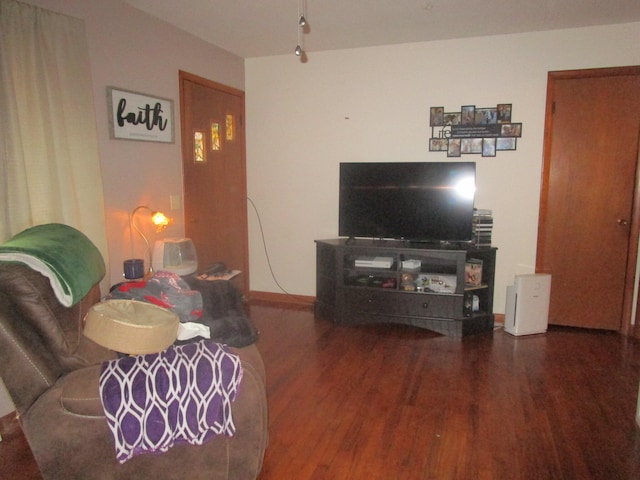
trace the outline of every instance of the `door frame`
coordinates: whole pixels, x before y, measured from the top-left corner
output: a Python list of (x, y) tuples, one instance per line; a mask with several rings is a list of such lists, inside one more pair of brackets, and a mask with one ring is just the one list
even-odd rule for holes
[[(197, 84), (216, 90), (220, 92), (238, 97), (240, 100), (242, 113), (239, 119), (239, 125), (242, 130), (241, 157), (244, 181), (241, 187), (241, 193), (243, 197), (243, 207), (240, 213), (243, 227), (243, 258), (245, 269), (239, 277), (240, 287), (244, 296), (248, 298), (250, 285), (249, 268), (249, 249), (247, 199), (246, 148), (245, 113), (245, 92), (235, 88), (227, 86), (179, 69), (179, 86), (180, 108), (181, 134), (181, 143), (182, 163), (191, 157), (191, 132), (186, 132), (186, 128), (185, 113), (187, 109), (185, 105), (184, 84), (185, 81)], [(186, 189), (184, 174), (183, 171), (183, 196)], [(185, 229), (187, 219), (185, 210)]]
[[(611, 76), (640, 76), (640, 66), (626, 66), (577, 70), (555, 71), (548, 72), (543, 151), (543, 162), (538, 227), (538, 234), (536, 260), (536, 272), (542, 272), (544, 244), (548, 203), (552, 134), (554, 89), (556, 80), (588, 78)], [(639, 171), (640, 156), (636, 162), (636, 175), (629, 231), (629, 245), (627, 256), (623, 296), (622, 315), (620, 323), (620, 333), (640, 338), (640, 326), (636, 320), (638, 313), (634, 299), (637, 295), (638, 287), (636, 280), (636, 270), (638, 258), (638, 244), (640, 240), (640, 204)]]

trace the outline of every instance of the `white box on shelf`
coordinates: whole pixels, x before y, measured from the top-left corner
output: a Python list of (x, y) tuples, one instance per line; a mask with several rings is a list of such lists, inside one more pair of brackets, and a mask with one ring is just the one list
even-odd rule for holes
[(421, 262), (420, 260), (412, 259), (408, 259), (410, 260), (406, 260), (402, 261), (402, 270), (405, 271), (413, 273), (419, 272), (421, 267)]
[(427, 273), (418, 275), (416, 282), (417, 287), (422, 287), (424, 291), (430, 291), (438, 293), (448, 293), (452, 294), (455, 293), (457, 285), (457, 279), (456, 275), (438, 274)]
[(393, 264), (393, 257), (360, 257), (355, 260), (355, 266), (360, 267), (379, 268), (390, 269)]

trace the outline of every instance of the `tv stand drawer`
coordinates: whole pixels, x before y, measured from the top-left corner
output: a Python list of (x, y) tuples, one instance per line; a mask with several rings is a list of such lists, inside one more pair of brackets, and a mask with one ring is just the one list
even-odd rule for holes
[(345, 309), (348, 314), (373, 313), (385, 315), (386, 314), (396, 314), (397, 310), (397, 305), (395, 299), (395, 294), (391, 292), (385, 292), (369, 291), (363, 292), (358, 289), (354, 289), (346, 293), (345, 298)]
[(463, 297), (460, 295), (442, 295), (420, 294), (399, 294), (403, 296), (397, 303), (397, 314), (402, 316), (425, 317), (450, 318), (460, 317), (463, 310)]

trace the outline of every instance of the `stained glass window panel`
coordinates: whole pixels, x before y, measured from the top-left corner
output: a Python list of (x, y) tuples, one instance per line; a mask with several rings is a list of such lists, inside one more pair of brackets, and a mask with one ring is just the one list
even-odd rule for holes
[(227, 114), (226, 117), (226, 140), (229, 141), (233, 141), (234, 139), (235, 133), (234, 116), (231, 114)]
[(221, 148), (220, 127), (220, 123), (211, 122), (211, 149), (214, 151), (219, 151)]
[(201, 163), (206, 161), (205, 152), (205, 137), (204, 132), (198, 131), (194, 131), (194, 163)]

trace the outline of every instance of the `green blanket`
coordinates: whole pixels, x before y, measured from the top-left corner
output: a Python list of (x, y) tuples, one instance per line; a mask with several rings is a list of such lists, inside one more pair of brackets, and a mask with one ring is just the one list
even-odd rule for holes
[(104, 261), (100, 252), (90, 239), (78, 230), (66, 225), (53, 223), (36, 226), (23, 231), (0, 246), (0, 261), (10, 261), (23, 263), (47, 277), (50, 281), (52, 288), (61, 304), (68, 307), (74, 305), (82, 299), (96, 283), (104, 277), (106, 271)]

